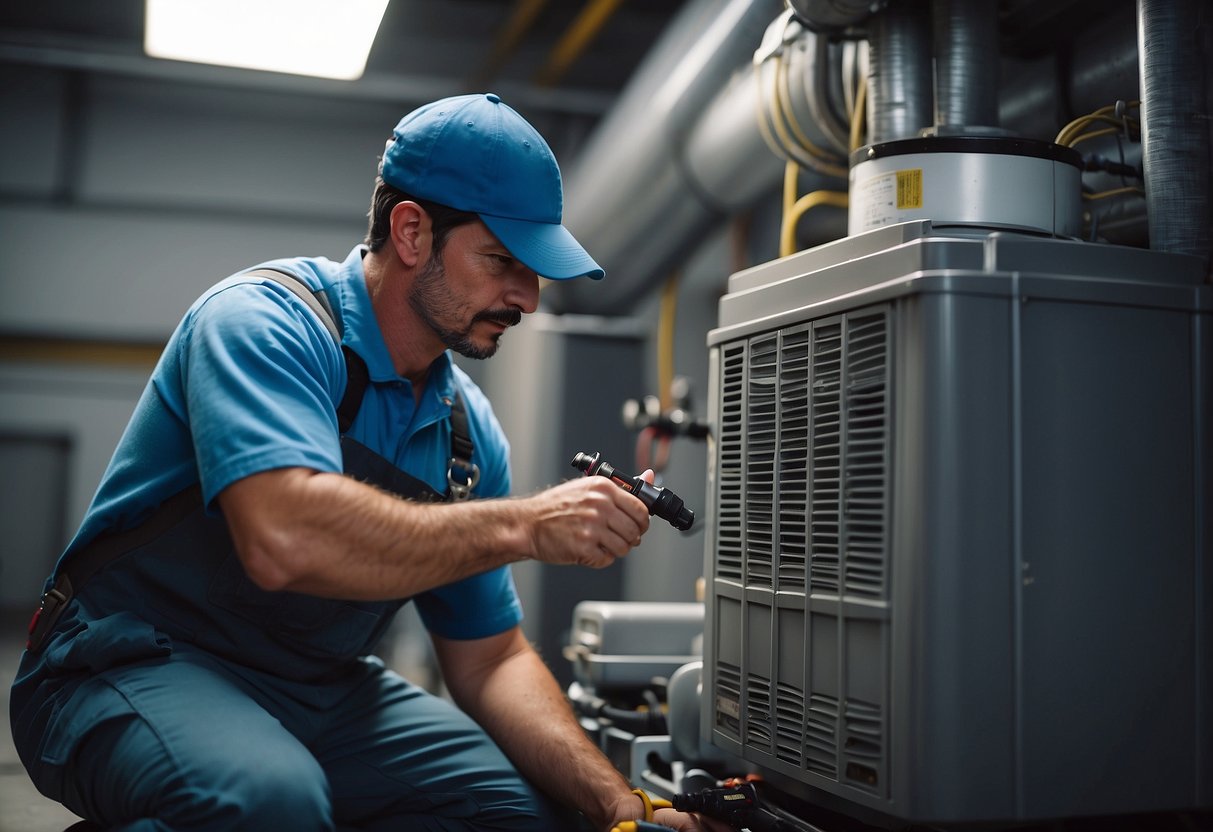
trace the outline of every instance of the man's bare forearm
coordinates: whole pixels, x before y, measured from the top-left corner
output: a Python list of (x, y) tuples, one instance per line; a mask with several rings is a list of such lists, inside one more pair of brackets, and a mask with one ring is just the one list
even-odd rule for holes
[[(485, 728), (524, 776), (558, 800), (583, 812), (597, 828), (606, 830), (614, 820), (641, 817), (643, 807), (625, 779), (584, 733), (553, 676), (517, 629), (506, 635), (509, 639), (500, 658), (479, 660), (472, 644), (435, 638), (447, 684), (456, 702)], [(504, 637), (483, 640), (487, 646)]]
[(243, 564), (251, 579), (267, 590), (283, 589), (352, 600), (377, 600), (410, 596), (524, 558), (602, 568), (637, 544), (648, 525), (647, 511), (640, 501), (601, 478), (576, 479), (534, 497), (469, 501), (455, 504), (422, 504), (404, 500), (342, 475), (291, 467), (256, 474), (230, 485), (218, 498)]

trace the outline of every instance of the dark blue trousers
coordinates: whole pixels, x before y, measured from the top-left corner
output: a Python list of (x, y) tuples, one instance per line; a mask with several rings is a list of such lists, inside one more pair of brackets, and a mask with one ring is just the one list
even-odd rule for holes
[(295, 832), (352, 828), (372, 830), (570, 830), (580, 828), (576, 815), (560, 809), (525, 781), (479, 726), (446, 701), (412, 685), (371, 657), (350, 663), (340, 674), (322, 681), (290, 681), (233, 662), (186, 643), (179, 643), (127, 611), (93, 619), (78, 600), (65, 618), (66, 629), (40, 655), (25, 654), (14, 691), (12, 720), (19, 753), (39, 789), (79, 814), (114, 830), (253, 830)]

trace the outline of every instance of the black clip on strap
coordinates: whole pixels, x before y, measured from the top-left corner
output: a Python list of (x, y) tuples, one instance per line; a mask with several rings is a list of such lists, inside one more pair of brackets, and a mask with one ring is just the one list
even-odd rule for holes
[(469, 499), (471, 490), (478, 484), (480, 477), (480, 468), (471, 461), (474, 449), (470, 436), (467, 415), (462, 395), (457, 394), (451, 406), (451, 448), (452, 456), (449, 460), (447, 476), (450, 498), (455, 501)]
[(26, 650), (37, 652), (66, 605), (71, 600), (73, 593), (71, 582), (66, 573), (61, 573), (57, 578), (53, 587), (42, 596), (40, 603), (29, 623)]

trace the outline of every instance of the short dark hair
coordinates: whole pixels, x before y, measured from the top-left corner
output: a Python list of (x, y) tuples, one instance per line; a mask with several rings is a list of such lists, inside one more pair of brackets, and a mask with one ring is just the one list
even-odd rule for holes
[(457, 227), (477, 220), (478, 216), (474, 213), (454, 209), (444, 205), (409, 195), (386, 183), (381, 177), (377, 177), (370, 210), (368, 232), (364, 242), (372, 252), (379, 251), (389, 239), (391, 222), (390, 217), (394, 207), (405, 200), (415, 202), (422, 207), (431, 218), (434, 241), (434, 255), (440, 254), (449, 234)]

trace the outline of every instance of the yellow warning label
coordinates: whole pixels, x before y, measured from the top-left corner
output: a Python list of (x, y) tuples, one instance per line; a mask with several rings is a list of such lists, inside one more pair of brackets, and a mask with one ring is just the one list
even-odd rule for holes
[(923, 207), (922, 174), (922, 169), (898, 170), (896, 176), (897, 186), (896, 203), (897, 209), (918, 209)]

